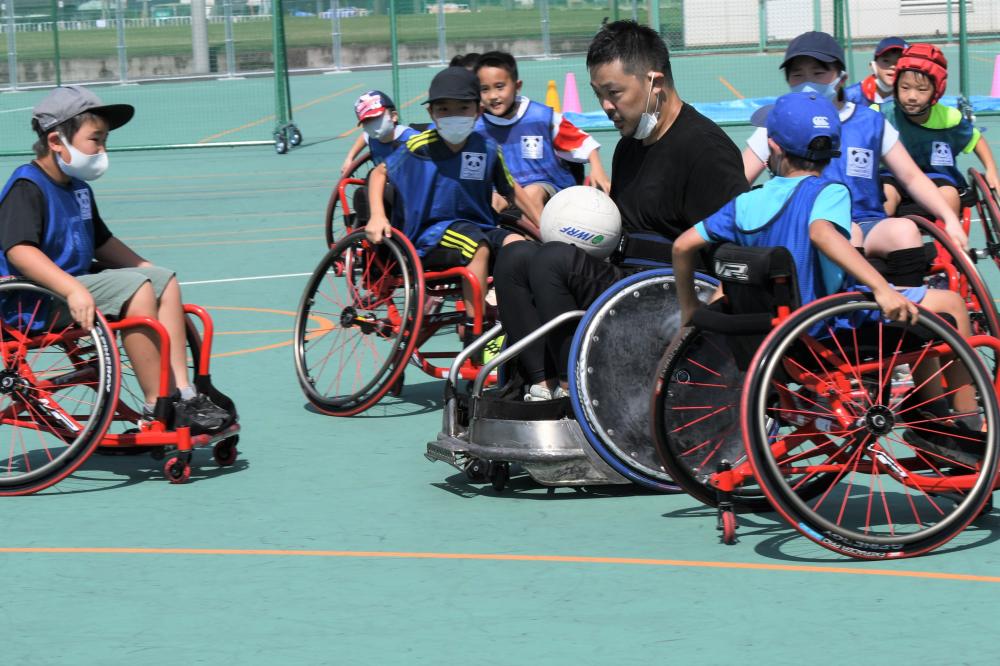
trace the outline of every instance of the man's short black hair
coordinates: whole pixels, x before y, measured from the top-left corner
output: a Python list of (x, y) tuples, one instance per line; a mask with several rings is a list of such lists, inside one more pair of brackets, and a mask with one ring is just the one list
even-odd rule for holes
[(630, 20), (622, 20), (605, 24), (597, 33), (589, 46), (586, 62), (588, 69), (620, 60), (624, 71), (643, 79), (648, 71), (658, 71), (663, 73), (666, 85), (673, 88), (674, 86), (668, 48), (659, 34), (650, 28)]
[(483, 67), (493, 67), (503, 69), (507, 71), (515, 82), (519, 80), (518, 70), (516, 61), (513, 55), (509, 53), (501, 51), (491, 51), (482, 54), (478, 59), (475, 66), (476, 73)]
[(474, 70), (481, 53), (476, 52), (469, 52), (471, 53), (455, 55), (451, 60), (448, 66), (454, 66), (463, 67), (467, 69)]
[(31, 121), (32, 129), (38, 137), (32, 148), (36, 158), (42, 158), (48, 155), (50, 151), (48, 144), (48, 135), (54, 131), (59, 132), (70, 144), (85, 121), (103, 121), (104, 119), (94, 113), (83, 112), (46, 131), (42, 130), (36, 118)]

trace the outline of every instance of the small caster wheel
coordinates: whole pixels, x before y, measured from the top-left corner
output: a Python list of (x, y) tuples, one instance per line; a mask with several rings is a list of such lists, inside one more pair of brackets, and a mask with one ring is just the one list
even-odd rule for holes
[(238, 456), (238, 448), (237, 450), (238, 437), (230, 437), (216, 443), (213, 448), (213, 458), (217, 465), (224, 467), (230, 466), (234, 464)]
[(506, 486), (509, 479), (509, 463), (505, 462), (493, 463), (493, 467), (490, 480), (493, 488), (496, 492), (502, 492)]
[(475, 483), (485, 483), (488, 479), (487, 471), (488, 465), (486, 461), (477, 458), (473, 458), (466, 463), (464, 467), (464, 472), (468, 480)]
[(288, 134), (288, 143), (293, 147), (299, 146), (302, 142), (303, 137), (301, 133), (298, 129), (293, 127)]
[(164, 473), (168, 480), (173, 484), (180, 484), (185, 483), (189, 480), (191, 472), (190, 464), (177, 457), (172, 457), (164, 464)]
[(277, 154), (286, 154), (288, 151), (288, 145), (285, 138), (281, 135), (277, 135), (274, 139), (274, 147)]
[(735, 513), (732, 511), (723, 511), (721, 514), (722, 543), (726, 545), (732, 545), (737, 542), (737, 538), (736, 534), (737, 524)]

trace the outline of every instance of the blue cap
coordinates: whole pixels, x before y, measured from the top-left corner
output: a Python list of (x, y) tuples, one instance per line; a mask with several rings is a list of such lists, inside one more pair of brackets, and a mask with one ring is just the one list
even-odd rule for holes
[(877, 58), (887, 51), (897, 49), (901, 51), (908, 48), (908, 43), (900, 37), (886, 37), (879, 42), (875, 48), (874, 57)]
[(811, 31), (797, 36), (789, 44), (784, 55), (783, 61), (779, 68), (783, 68), (794, 58), (800, 56), (808, 56), (825, 63), (839, 62), (843, 67), (846, 61), (843, 48), (832, 36), (825, 32)]
[[(769, 138), (773, 139), (785, 152), (791, 155), (814, 161), (826, 160), (839, 156), (841, 124), (837, 110), (829, 100), (813, 93), (797, 92), (784, 95), (778, 98), (774, 104), (758, 109), (751, 118), (751, 124), (760, 127), (766, 127)], [(832, 147), (828, 150), (810, 150), (809, 145), (817, 137), (830, 137)]]

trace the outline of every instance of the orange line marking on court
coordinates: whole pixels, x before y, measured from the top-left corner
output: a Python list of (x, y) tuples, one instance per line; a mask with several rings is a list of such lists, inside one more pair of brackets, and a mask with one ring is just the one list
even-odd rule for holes
[(738, 562), (729, 562), (644, 558), (466, 553), (317, 550), (253, 549), (150, 548), (112, 547), (2, 547), (0, 554), (85, 554), (214, 555), (390, 559), (504, 561), (651, 566), (817, 573), (978, 582), (1000, 583), (1000, 576), (992, 576), (908, 570), (884, 570), (880, 569)]
[(722, 76), (717, 77), (721, 83), (737, 97), (737, 99), (745, 99), (745, 96), (741, 93), (729, 82)]
[[(353, 134), (361, 128), (358, 124), (352, 128), (343, 132), (337, 136), (338, 139), (347, 137)], [(402, 109), (406, 108), (424, 96), (425, 95), (421, 94), (409, 100), (398, 108)]]
[[(211, 354), (211, 359), (255, 353), (289, 346), (293, 344), (294, 338), (282, 342), (241, 350)], [(294, 317), (298, 314), (287, 310), (241, 306), (201, 306), (208, 310), (245, 311), (282, 315)], [(313, 315), (309, 318), (316, 321), (322, 326), (329, 327), (318, 329), (324, 333), (328, 330), (333, 330), (337, 327), (333, 322), (323, 317)], [(217, 331), (215, 335), (255, 333), (293, 333), (289, 328), (271, 331), (246, 331), (223, 333)]]
[[(236, 132), (251, 128), (275, 119), (275, 114), (270, 115), (234, 128), (222, 131), (199, 140), (197, 143), (207, 143)], [(315, 99), (293, 108), (293, 112), (302, 110), (362, 87), (361, 82), (349, 87), (319, 98)]]

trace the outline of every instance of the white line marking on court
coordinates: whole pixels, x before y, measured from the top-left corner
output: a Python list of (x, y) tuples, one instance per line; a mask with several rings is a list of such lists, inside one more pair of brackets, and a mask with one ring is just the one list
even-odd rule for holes
[(197, 281), (180, 282), (180, 286), (208, 284), (222, 283), (257, 280), (274, 279), (309, 276), (313, 273), (297, 273), (293, 274), (283, 274), (234, 278)]
[(11, 113), (29, 110), (33, 110), (33, 107), (20, 107), (22, 108), (9, 109), (0, 111), (0, 114), (7, 113)]

